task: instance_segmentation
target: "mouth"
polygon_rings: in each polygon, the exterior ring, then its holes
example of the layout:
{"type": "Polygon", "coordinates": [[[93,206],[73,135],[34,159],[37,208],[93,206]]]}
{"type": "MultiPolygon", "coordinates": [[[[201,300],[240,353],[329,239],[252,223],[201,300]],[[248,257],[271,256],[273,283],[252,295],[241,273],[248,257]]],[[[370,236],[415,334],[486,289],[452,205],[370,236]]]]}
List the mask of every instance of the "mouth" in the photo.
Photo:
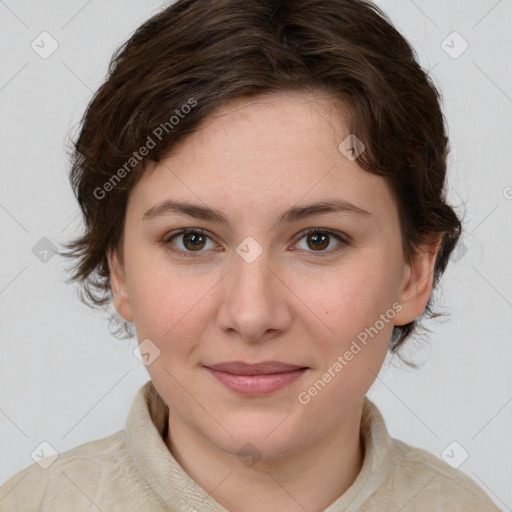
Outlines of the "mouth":
{"type": "Polygon", "coordinates": [[[231,390],[237,393],[247,395],[262,395],[276,391],[293,382],[300,378],[309,368],[285,363],[277,361],[269,361],[253,364],[247,363],[240,361],[233,361],[219,364],[204,366],[218,381],[231,390]]]}

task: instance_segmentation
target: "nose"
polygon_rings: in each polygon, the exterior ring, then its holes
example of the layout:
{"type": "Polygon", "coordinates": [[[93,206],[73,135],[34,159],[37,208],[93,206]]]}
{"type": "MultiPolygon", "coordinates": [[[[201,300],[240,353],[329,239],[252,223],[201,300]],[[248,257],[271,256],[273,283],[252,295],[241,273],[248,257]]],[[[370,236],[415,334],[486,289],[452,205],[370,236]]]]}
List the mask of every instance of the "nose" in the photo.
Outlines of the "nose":
{"type": "Polygon", "coordinates": [[[279,267],[270,263],[264,250],[253,262],[248,262],[237,254],[234,258],[233,266],[222,281],[221,297],[218,313],[218,327],[223,331],[244,341],[257,342],[263,342],[278,335],[290,327],[292,320],[291,299],[293,295],[287,285],[285,277],[279,267]]]}

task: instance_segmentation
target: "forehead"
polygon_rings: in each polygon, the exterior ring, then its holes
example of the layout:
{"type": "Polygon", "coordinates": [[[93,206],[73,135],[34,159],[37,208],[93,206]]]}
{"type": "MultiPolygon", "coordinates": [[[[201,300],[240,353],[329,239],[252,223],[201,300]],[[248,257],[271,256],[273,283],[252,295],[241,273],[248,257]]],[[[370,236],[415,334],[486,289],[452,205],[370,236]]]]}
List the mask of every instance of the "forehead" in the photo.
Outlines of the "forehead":
{"type": "Polygon", "coordinates": [[[261,213],[272,210],[275,214],[294,204],[338,198],[355,204],[364,209],[393,214],[394,204],[384,178],[367,172],[340,150],[339,145],[350,135],[347,114],[340,104],[327,95],[283,92],[256,98],[237,99],[219,108],[211,115],[191,134],[174,147],[171,153],[159,162],[151,164],[133,191],[131,201],[146,209],[169,198],[193,200],[219,210],[229,207],[239,216],[248,209],[261,213]]]}

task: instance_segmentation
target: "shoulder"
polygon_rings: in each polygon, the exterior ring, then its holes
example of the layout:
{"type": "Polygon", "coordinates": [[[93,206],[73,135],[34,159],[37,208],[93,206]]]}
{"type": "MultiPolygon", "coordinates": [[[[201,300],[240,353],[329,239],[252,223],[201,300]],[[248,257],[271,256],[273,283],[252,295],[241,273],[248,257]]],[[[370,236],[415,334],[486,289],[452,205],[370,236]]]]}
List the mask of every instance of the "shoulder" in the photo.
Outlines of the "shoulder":
{"type": "Polygon", "coordinates": [[[73,503],[76,511],[89,510],[102,484],[105,474],[111,475],[122,468],[123,460],[127,457],[125,442],[125,431],[120,431],[110,436],[83,444],[65,452],[58,454],[56,459],[52,461],[50,457],[43,458],[37,463],[32,464],[9,478],[0,488],[0,512],[23,510],[27,512],[52,510],[56,512],[68,510],[69,503],[73,503]]]}
{"type": "Polygon", "coordinates": [[[446,512],[474,512],[500,511],[487,495],[472,479],[459,469],[455,469],[442,460],[422,449],[407,444],[397,439],[393,439],[393,452],[396,464],[392,476],[392,487],[398,496],[402,496],[404,511],[411,510],[442,510],[446,512]]]}

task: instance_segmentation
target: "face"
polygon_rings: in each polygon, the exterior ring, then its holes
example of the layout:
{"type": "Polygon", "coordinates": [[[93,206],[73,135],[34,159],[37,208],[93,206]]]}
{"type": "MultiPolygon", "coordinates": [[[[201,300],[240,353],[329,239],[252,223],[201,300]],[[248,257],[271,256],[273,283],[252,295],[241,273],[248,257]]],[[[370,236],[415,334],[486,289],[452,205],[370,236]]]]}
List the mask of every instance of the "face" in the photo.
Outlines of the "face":
{"type": "Polygon", "coordinates": [[[357,409],[383,363],[394,325],[404,325],[421,314],[430,296],[433,254],[422,253],[411,266],[404,262],[397,208],[385,179],[364,171],[338,147],[349,134],[344,115],[327,96],[281,93],[255,99],[238,100],[222,107],[163,161],[151,165],[130,194],[126,214],[122,259],[114,252],[109,255],[115,306],[124,318],[135,323],[138,340],[145,343],[153,360],[146,368],[157,389],[170,408],[172,420],[221,450],[233,454],[250,441],[269,459],[303,449],[341,426],[357,409]],[[248,368],[235,366],[214,372],[213,366],[232,361],[245,363],[280,362],[300,369],[269,366],[253,369],[259,376],[239,376],[248,368]],[[178,202],[196,206],[180,209],[170,204],[178,202]],[[329,203],[329,207],[304,209],[316,203],[329,203]],[[333,209],[335,203],[346,208],[333,209]]]}

